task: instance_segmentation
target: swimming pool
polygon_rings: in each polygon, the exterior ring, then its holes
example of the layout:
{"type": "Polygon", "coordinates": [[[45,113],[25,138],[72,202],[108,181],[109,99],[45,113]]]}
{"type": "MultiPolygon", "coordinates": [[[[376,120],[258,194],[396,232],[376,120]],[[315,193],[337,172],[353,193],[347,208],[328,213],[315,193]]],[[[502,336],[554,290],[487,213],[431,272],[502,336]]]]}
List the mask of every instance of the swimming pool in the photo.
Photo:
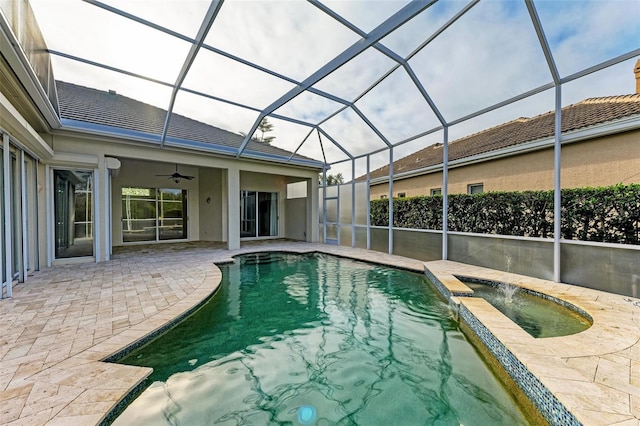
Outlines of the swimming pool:
{"type": "Polygon", "coordinates": [[[114,424],[361,424],[435,424],[514,425],[527,423],[510,396],[488,369],[478,354],[459,329],[447,304],[423,275],[321,254],[306,255],[276,253],[240,256],[234,264],[222,265],[223,279],[218,293],[198,311],[168,332],[119,362],[153,367],[152,383],[116,420],[114,424]]]}

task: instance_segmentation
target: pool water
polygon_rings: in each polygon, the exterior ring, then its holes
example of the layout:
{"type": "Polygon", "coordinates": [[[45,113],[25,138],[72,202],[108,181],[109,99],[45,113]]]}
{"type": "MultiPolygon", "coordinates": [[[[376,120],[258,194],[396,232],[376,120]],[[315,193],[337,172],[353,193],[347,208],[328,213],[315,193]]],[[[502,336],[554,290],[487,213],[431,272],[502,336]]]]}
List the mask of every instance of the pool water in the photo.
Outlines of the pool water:
{"type": "Polygon", "coordinates": [[[124,425],[195,425],[204,424],[237,425],[301,424],[330,425],[511,425],[528,424],[516,405],[459,329],[447,304],[423,275],[321,254],[304,255],[278,253],[265,255],[248,255],[237,258],[234,264],[221,265],[223,280],[217,294],[198,311],[163,335],[128,356],[122,363],[153,367],[152,383],[113,423],[124,425]]]}
{"type": "Polygon", "coordinates": [[[505,293],[500,285],[493,285],[471,282],[463,280],[467,286],[474,290],[474,297],[482,297],[535,338],[555,337],[571,335],[585,330],[592,325],[590,320],[574,310],[555,302],[518,289],[514,291],[505,293]]]}

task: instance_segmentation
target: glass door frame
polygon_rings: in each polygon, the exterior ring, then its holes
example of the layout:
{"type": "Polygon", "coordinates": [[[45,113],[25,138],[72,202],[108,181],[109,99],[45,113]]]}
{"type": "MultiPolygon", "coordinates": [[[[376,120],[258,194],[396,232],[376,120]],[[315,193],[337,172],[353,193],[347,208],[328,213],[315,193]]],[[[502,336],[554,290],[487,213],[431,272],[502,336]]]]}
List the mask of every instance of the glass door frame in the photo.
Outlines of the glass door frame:
{"type": "Polygon", "coordinates": [[[241,190],[240,193],[240,240],[263,239],[269,239],[278,238],[280,234],[280,228],[279,219],[281,207],[279,205],[281,197],[279,191],[269,191],[241,190]],[[268,211],[261,207],[261,198],[263,202],[269,201],[268,211]],[[267,225],[262,224],[265,218],[265,214],[269,215],[267,225]],[[263,231],[266,225],[269,229],[265,234],[263,231]],[[260,197],[268,194],[269,200],[260,197]],[[251,204],[246,200],[252,200],[251,204]],[[271,229],[275,226],[275,232],[271,229]]]}
{"type": "Polygon", "coordinates": [[[38,269],[38,218],[37,181],[38,159],[29,152],[25,151],[23,147],[5,131],[0,129],[2,144],[0,151],[1,173],[0,183],[1,189],[0,217],[2,240],[4,244],[0,244],[0,257],[2,265],[0,298],[12,296],[13,282],[26,282],[28,278],[28,272],[38,269]]]}
{"type": "MultiPolygon", "coordinates": [[[[126,245],[133,244],[152,244],[164,242],[173,242],[188,241],[188,231],[189,225],[188,208],[189,190],[181,188],[124,186],[120,188],[120,202],[122,207],[124,200],[123,192],[125,189],[134,190],[148,190],[154,194],[152,198],[143,201],[153,202],[154,208],[154,219],[148,218],[147,220],[154,220],[154,238],[136,241],[135,240],[125,241],[124,234],[124,224],[126,220],[135,220],[129,217],[125,219],[125,211],[121,209],[120,231],[121,229],[121,243],[126,245]],[[173,200],[164,200],[163,193],[179,191],[181,195],[180,204],[181,218],[164,216],[166,205],[177,202],[173,200]],[[166,225],[165,223],[174,221],[177,219],[183,220],[181,226],[183,235],[177,238],[166,237],[165,231],[170,232],[178,225],[166,225]],[[166,227],[163,232],[160,227],[166,227]]],[[[127,205],[131,202],[131,198],[127,198],[127,205]]],[[[132,197],[128,193],[126,197],[132,197]]]]}
{"type": "MultiPolygon", "coordinates": [[[[50,225],[50,241],[49,246],[51,262],[68,262],[77,259],[96,259],[97,245],[96,231],[95,227],[96,219],[96,187],[98,170],[90,167],[78,167],[48,166],[48,176],[51,182],[48,186],[51,190],[50,194],[48,198],[51,203],[49,212],[51,212],[48,222],[50,225]],[[66,172],[74,172],[91,173],[86,183],[91,190],[84,190],[85,194],[91,193],[91,199],[90,206],[91,212],[90,216],[91,226],[92,251],[90,255],[82,256],[63,256],[59,257],[57,254],[57,243],[56,239],[58,226],[57,215],[57,207],[58,187],[56,177],[56,172],[66,172]]],[[[75,234],[75,222],[69,223],[65,226],[67,233],[70,227],[74,227],[74,236],[75,234]]],[[[69,204],[65,210],[68,214],[69,204]]],[[[48,266],[52,265],[48,260],[48,266]]],[[[68,185],[64,186],[68,190],[68,185]]]]}

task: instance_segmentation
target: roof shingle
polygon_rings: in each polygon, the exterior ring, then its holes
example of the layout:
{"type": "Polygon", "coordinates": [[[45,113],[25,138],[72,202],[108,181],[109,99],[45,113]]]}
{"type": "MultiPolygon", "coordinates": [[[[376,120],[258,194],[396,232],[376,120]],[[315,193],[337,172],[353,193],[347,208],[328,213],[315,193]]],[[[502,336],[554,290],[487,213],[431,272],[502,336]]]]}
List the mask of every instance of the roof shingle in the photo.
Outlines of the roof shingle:
{"type": "MultiPolygon", "coordinates": [[[[550,111],[531,118],[522,117],[456,140],[449,143],[449,161],[460,159],[542,139],[553,137],[554,133],[554,112],[550,111]]],[[[627,95],[585,99],[578,103],[567,106],[562,109],[562,129],[563,133],[631,116],[640,114],[640,94],[627,95]]],[[[394,174],[412,171],[443,163],[442,144],[438,143],[413,153],[394,162],[394,174]]],[[[371,179],[389,176],[389,166],[387,165],[370,172],[371,179]]],[[[366,176],[356,178],[357,182],[365,180],[366,176]]]]}
{"type": "MultiPolygon", "coordinates": [[[[111,91],[103,91],[60,81],[56,81],[61,118],[99,125],[107,126],[155,135],[161,135],[163,130],[167,111],[149,104],[129,98],[111,91]]],[[[243,136],[178,114],[172,113],[169,127],[167,133],[168,137],[238,149],[244,140],[243,136]]],[[[251,140],[247,146],[248,151],[288,158],[292,152],[274,146],[257,142],[251,140]]],[[[315,160],[296,154],[294,158],[310,161],[315,160]]]]}

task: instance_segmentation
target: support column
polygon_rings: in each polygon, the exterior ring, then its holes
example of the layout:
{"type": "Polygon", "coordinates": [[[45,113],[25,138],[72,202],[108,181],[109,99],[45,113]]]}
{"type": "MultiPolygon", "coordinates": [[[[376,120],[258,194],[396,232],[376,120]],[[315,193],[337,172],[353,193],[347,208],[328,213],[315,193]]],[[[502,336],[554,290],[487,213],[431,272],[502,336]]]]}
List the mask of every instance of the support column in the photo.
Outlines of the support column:
{"type": "Polygon", "coordinates": [[[316,243],[319,239],[319,218],[318,214],[319,204],[319,184],[317,178],[312,178],[307,180],[307,208],[306,231],[306,241],[316,243]]]}
{"type": "Polygon", "coordinates": [[[93,170],[93,205],[95,209],[93,213],[93,245],[94,255],[96,259],[96,263],[104,262],[104,246],[103,248],[104,234],[105,213],[106,207],[104,201],[104,158],[98,158],[98,168],[93,170]]]}
{"type": "Polygon", "coordinates": [[[55,250],[55,229],[54,206],[55,191],[53,177],[53,171],[49,165],[45,165],[45,213],[45,228],[44,226],[46,237],[46,266],[51,268],[55,250]]]}
{"type": "Polygon", "coordinates": [[[240,176],[239,169],[231,167],[227,169],[227,250],[236,250],[240,248],[240,176]]]}
{"type": "Polygon", "coordinates": [[[111,177],[109,174],[108,161],[103,155],[98,155],[98,168],[94,169],[93,190],[94,206],[95,208],[93,216],[93,232],[94,246],[96,262],[105,262],[110,259],[109,252],[111,251],[109,233],[110,232],[109,225],[111,217],[111,207],[109,204],[109,181],[111,177]]]}

